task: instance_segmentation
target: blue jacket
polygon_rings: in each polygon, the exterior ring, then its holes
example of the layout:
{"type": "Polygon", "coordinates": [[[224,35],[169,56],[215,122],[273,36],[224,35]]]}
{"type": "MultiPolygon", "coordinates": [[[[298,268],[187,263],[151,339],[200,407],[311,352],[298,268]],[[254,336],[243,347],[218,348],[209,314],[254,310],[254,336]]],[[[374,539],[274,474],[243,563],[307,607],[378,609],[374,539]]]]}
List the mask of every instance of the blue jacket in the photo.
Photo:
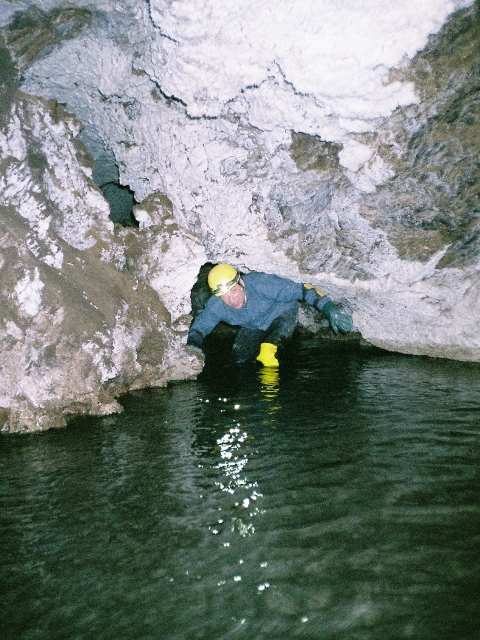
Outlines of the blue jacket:
{"type": "MultiPolygon", "coordinates": [[[[204,308],[195,319],[190,328],[189,337],[196,341],[201,342],[215,327],[219,322],[223,321],[231,325],[263,330],[268,329],[272,322],[286,311],[296,306],[304,297],[303,284],[272,274],[254,272],[242,276],[245,288],[246,302],[242,308],[235,309],[224,302],[221,297],[212,296],[207,302],[204,308]]],[[[325,301],[330,299],[325,295],[325,301]]]]}

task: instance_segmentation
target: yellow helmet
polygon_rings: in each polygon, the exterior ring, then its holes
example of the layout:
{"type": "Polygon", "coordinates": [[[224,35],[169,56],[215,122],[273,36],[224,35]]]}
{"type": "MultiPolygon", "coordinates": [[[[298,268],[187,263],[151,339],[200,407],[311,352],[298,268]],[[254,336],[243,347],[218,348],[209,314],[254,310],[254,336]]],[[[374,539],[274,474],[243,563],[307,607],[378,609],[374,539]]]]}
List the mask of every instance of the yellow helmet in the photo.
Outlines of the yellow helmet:
{"type": "Polygon", "coordinates": [[[222,263],[217,265],[211,269],[208,275],[208,284],[214,296],[222,296],[233,288],[240,280],[240,273],[231,265],[222,263]]]}

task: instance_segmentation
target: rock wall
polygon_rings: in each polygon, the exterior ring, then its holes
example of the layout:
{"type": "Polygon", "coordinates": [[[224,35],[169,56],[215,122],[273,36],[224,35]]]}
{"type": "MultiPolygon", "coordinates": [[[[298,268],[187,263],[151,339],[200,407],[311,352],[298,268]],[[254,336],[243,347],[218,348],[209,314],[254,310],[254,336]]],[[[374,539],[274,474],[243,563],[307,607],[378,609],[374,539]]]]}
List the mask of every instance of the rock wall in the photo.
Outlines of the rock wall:
{"type": "MultiPolygon", "coordinates": [[[[58,393],[39,376],[25,396],[22,384],[11,384],[0,405],[8,408],[10,425],[22,423],[12,416],[24,393],[28,407],[53,407],[62,414],[83,403],[84,410],[113,410],[113,398],[126,389],[195,374],[201,363],[191,362],[182,347],[190,311],[190,290],[203,263],[229,261],[242,270],[264,270],[318,285],[353,314],[356,329],[369,343],[395,351],[480,362],[479,243],[479,79],[480,34],[478,1],[385,2],[324,0],[318,8],[303,0],[237,3],[232,0],[123,0],[112,3],[1,2],[4,40],[19,76],[5,66],[2,147],[2,201],[9,257],[1,274],[10,333],[4,333],[25,353],[27,329],[48,316],[49,332],[58,308],[71,318],[101,305],[82,285],[85,269],[109,285],[110,302],[87,330],[75,328],[73,321],[63,320],[56,336],[38,338],[35,348],[67,339],[75,353],[84,353],[87,336],[101,335],[89,354],[96,380],[77,379],[77,391],[58,393]],[[109,159],[114,157],[120,183],[134,190],[138,228],[112,226],[107,205],[90,178],[112,170],[109,159]],[[47,271],[66,284],[73,311],[63,298],[47,304],[52,287],[47,271]],[[117,364],[101,366],[100,345],[117,364]],[[148,366],[139,362],[151,349],[141,345],[144,339],[152,348],[148,366]],[[108,396],[104,402],[86,400],[100,391],[108,396]],[[116,326],[124,337],[114,346],[116,326]],[[79,135],[94,158],[77,144],[79,135]]],[[[31,355],[6,376],[26,381],[31,355]]]]}
{"type": "Polygon", "coordinates": [[[91,159],[73,137],[80,131],[78,123],[55,104],[17,92],[13,97],[9,119],[0,134],[1,192],[0,241],[0,425],[3,431],[31,431],[64,425],[66,416],[73,413],[105,414],[123,410],[115,398],[130,389],[165,385],[169,380],[190,377],[201,370],[201,361],[183,349],[190,317],[179,314],[172,318],[153,286],[168,298],[168,286],[156,272],[150,287],[147,270],[173,252],[170,267],[188,259],[189,265],[184,271],[184,282],[176,282],[186,298],[204,258],[202,246],[191,236],[181,234],[175,224],[165,225],[161,198],[150,202],[152,226],[156,231],[155,241],[150,241],[150,232],[116,228],[109,218],[108,205],[92,181],[91,159]]]}

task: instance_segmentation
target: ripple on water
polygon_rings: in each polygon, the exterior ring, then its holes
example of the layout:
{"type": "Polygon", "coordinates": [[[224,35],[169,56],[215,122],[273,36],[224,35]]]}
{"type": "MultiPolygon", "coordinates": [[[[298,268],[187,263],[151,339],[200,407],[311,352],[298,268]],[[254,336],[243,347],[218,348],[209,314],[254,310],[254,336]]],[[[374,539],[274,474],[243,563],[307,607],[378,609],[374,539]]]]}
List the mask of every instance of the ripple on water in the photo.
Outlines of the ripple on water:
{"type": "Polygon", "coordinates": [[[448,362],[298,343],[275,377],[262,375],[256,368],[208,367],[199,380],[134,393],[124,397],[125,413],[103,418],[74,420],[67,429],[20,437],[1,437],[0,466],[1,571],[4,589],[1,637],[7,640],[71,638],[196,638],[272,638],[367,639],[405,638],[474,640],[479,626],[478,594],[480,516],[478,486],[480,439],[479,367],[448,362]]]}

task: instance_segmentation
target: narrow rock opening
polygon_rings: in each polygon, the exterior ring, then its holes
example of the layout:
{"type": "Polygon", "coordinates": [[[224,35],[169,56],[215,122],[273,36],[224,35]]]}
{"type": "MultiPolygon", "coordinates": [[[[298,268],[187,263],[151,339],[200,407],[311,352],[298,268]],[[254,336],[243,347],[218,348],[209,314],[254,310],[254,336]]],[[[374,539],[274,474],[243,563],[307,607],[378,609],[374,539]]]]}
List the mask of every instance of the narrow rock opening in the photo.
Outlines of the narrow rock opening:
{"type": "Polygon", "coordinates": [[[210,262],[207,262],[200,268],[197,280],[193,286],[191,292],[191,302],[192,314],[194,318],[197,316],[204,307],[211,294],[209,289],[207,280],[209,271],[216,265],[210,262]]]}
{"type": "Polygon", "coordinates": [[[101,190],[110,207],[110,219],[114,222],[126,227],[139,227],[138,223],[133,214],[133,208],[137,202],[134,196],[134,192],[126,185],[121,184],[118,164],[113,152],[107,149],[95,130],[87,125],[77,137],[86,147],[94,159],[94,165],[92,175],[94,182],[101,190]]]}
{"type": "Polygon", "coordinates": [[[139,225],[133,214],[133,207],[137,203],[134,197],[134,192],[128,186],[124,186],[114,182],[108,182],[100,187],[105,198],[110,206],[110,219],[114,222],[127,227],[138,227],[139,225]]]}
{"type": "MultiPolygon", "coordinates": [[[[291,338],[282,343],[282,349],[286,354],[292,349],[298,348],[298,344],[313,343],[323,340],[329,342],[333,341],[344,344],[347,348],[367,345],[358,331],[353,331],[347,334],[334,334],[326,317],[319,311],[304,303],[300,303],[296,328],[291,338]]],[[[230,325],[222,321],[205,338],[202,346],[207,362],[211,367],[213,359],[219,367],[229,360],[232,347],[240,327],[230,325]]],[[[202,265],[199,271],[197,279],[191,290],[191,312],[194,319],[202,311],[211,295],[208,280],[209,271],[214,267],[216,263],[207,262],[202,265]]]]}

